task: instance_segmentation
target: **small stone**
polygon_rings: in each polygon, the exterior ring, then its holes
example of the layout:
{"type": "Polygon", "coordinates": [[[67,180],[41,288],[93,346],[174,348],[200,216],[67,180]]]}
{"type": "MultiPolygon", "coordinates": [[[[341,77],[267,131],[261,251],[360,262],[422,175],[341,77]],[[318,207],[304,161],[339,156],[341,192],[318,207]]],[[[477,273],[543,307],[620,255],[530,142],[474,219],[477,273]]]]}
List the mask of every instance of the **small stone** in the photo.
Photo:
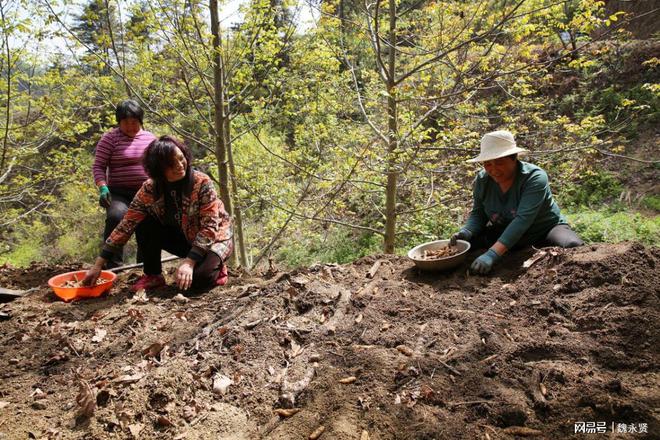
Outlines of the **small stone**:
{"type": "Polygon", "coordinates": [[[31,405],[32,408],[38,410],[44,410],[48,407],[47,406],[44,402],[40,401],[35,401],[37,402],[33,402],[31,405]]]}

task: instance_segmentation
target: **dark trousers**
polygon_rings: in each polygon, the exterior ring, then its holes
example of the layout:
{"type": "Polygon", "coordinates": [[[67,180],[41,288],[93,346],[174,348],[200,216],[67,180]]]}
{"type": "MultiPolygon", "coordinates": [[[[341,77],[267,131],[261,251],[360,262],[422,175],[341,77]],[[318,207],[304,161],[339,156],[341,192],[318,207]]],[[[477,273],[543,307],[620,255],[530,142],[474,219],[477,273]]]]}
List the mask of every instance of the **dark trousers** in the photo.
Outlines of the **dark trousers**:
{"type": "MultiPolygon", "coordinates": [[[[110,206],[106,209],[106,215],[105,226],[103,236],[104,242],[110,236],[113,231],[121,221],[126,213],[131,202],[138,190],[131,190],[120,188],[110,187],[111,202],[110,206]]],[[[107,268],[117,267],[123,265],[123,249],[115,253],[107,264],[107,268]]],[[[137,248],[137,263],[142,262],[142,257],[141,253],[139,236],[141,235],[142,231],[141,225],[138,225],[135,232],[136,236],[137,248]]]]}
{"type": "MultiPolygon", "coordinates": [[[[583,245],[584,243],[568,225],[564,224],[559,224],[552,228],[543,239],[533,242],[526,239],[524,235],[518,243],[512,249],[518,249],[529,246],[546,247],[555,246],[565,248],[570,248],[583,245]]],[[[470,241],[473,248],[487,248],[492,246],[499,238],[505,229],[491,226],[486,228],[483,232],[477,236],[473,237],[470,241]]]]}
{"type": "MultiPolygon", "coordinates": [[[[144,273],[148,275],[157,275],[162,273],[161,254],[162,249],[180,257],[186,257],[192,247],[179,227],[164,225],[150,215],[141,222],[144,231],[138,239],[144,261],[144,273]]],[[[201,262],[197,262],[194,268],[192,287],[206,287],[214,285],[223,267],[222,259],[214,253],[209,251],[201,262]]]]}

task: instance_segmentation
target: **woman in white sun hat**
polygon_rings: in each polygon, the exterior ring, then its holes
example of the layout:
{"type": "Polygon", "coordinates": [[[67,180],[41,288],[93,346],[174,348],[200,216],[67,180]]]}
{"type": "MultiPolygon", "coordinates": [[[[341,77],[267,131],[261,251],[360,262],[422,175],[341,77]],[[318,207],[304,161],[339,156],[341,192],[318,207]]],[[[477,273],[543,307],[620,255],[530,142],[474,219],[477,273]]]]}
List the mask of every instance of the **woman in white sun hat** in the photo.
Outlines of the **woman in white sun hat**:
{"type": "Polygon", "coordinates": [[[518,160],[518,155],[524,154],[528,151],[517,146],[513,135],[509,131],[501,130],[485,134],[481,140],[480,154],[467,162],[483,164],[483,168],[475,179],[473,187],[473,208],[465,225],[450,238],[453,245],[459,239],[470,241],[474,247],[490,247],[487,251],[476,259],[471,266],[471,271],[480,274],[487,274],[509,249],[529,245],[544,245],[568,248],[583,245],[582,240],[571,230],[552,196],[546,171],[532,164],[518,160]]]}

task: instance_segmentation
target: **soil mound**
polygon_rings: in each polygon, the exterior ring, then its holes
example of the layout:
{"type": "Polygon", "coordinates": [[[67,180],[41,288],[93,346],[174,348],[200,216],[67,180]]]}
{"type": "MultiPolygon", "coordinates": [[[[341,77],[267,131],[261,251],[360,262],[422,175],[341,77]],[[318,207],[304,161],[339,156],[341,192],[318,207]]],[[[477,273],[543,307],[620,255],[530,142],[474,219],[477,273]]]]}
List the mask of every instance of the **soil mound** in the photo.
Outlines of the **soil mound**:
{"type": "MultiPolygon", "coordinates": [[[[258,278],[234,275],[227,286],[184,298],[172,287],[146,296],[129,293],[128,287],[137,274],[122,275],[111,296],[68,304],[58,301],[45,285],[22,299],[0,306],[6,316],[0,324],[3,367],[0,389],[0,439],[28,438],[299,439],[316,432],[328,439],[487,439],[533,436],[540,438],[584,438],[577,430],[636,433],[634,438],[657,438],[660,432],[658,376],[660,337],[659,249],[628,243],[563,250],[554,248],[514,253],[489,277],[468,276],[466,270],[474,255],[455,271],[442,274],[420,273],[403,257],[381,255],[367,257],[348,265],[320,265],[285,273],[271,273],[258,278]]],[[[0,279],[7,284],[20,274],[4,267],[0,279]]]]}

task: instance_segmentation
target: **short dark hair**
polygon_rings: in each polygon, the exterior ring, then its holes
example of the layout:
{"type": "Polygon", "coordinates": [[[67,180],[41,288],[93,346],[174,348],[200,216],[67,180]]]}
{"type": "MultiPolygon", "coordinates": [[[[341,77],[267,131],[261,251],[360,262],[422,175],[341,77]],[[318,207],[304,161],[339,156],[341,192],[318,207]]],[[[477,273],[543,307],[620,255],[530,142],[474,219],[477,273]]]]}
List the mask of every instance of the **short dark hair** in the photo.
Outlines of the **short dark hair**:
{"type": "Polygon", "coordinates": [[[187,163],[186,175],[185,180],[189,178],[192,172],[192,156],[188,147],[181,141],[169,135],[165,135],[151,142],[145,150],[142,160],[143,166],[146,172],[149,176],[156,184],[158,188],[162,188],[166,181],[165,174],[165,169],[174,165],[175,148],[177,148],[181,151],[185,158],[187,163]]]}
{"type": "Polygon", "coordinates": [[[512,154],[505,157],[508,157],[514,160],[517,160],[518,156],[518,153],[513,153],[515,154],[512,154]]]}
{"type": "Polygon", "coordinates": [[[116,120],[118,124],[122,119],[134,118],[138,120],[142,126],[143,122],[144,111],[140,106],[137,101],[130,99],[121,102],[117,105],[116,110],[116,120]]]}

